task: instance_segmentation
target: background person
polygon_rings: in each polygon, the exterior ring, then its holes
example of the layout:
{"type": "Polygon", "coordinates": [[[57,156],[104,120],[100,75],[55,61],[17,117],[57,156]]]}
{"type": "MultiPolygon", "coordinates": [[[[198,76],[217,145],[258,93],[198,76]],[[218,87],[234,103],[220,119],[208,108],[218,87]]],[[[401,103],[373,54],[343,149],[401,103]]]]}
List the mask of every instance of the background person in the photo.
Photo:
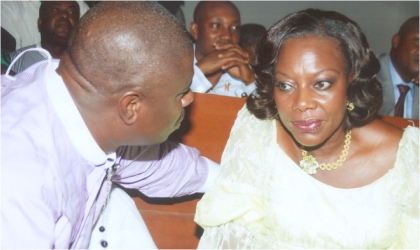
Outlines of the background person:
{"type": "MultiPolygon", "coordinates": [[[[105,2],[96,5],[76,24],[69,41],[69,45],[60,62],[49,58],[13,77],[2,75],[2,97],[1,198],[1,245],[5,248],[85,248],[89,246],[93,226],[109,201],[112,183],[116,183],[126,188],[134,188],[146,195],[154,197],[169,197],[185,195],[206,190],[217,173],[217,165],[205,158],[199,156],[198,151],[180,144],[165,142],[170,133],[178,128],[184,116],[184,109],[194,98],[189,88],[193,74],[193,49],[188,33],[167,10],[146,2],[105,2]]],[[[101,245],[106,246],[108,239],[108,223],[105,217],[101,245]]]]}
{"type": "MultiPolygon", "coordinates": [[[[30,1],[1,1],[1,26],[10,33],[16,42],[16,49],[17,49],[39,43],[41,39],[40,34],[37,28],[37,21],[39,17],[39,12],[40,6],[42,1],[36,0],[32,0],[30,1]]],[[[80,9],[80,16],[82,16],[89,8],[87,4],[83,1],[77,1],[79,5],[80,9]]]]}
{"type": "Polygon", "coordinates": [[[228,1],[201,1],[197,5],[194,11],[194,21],[190,25],[190,32],[195,42],[194,76],[191,87],[193,92],[209,93],[221,95],[241,97],[247,96],[255,90],[255,79],[249,67],[249,62],[247,53],[238,45],[240,36],[240,13],[234,4],[228,1]]]}
{"type": "Polygon", "coordinates": [[[206,193],[198,204],[195,221],[205,229],[198,248],[282,249],[286,248],[333,249],[339,248],[352,249],[398,249],[419,248],[419,129],[414,127],[408,127],[403,131],[376,118],[382,98],[381,85],[376,78],[380,65],[368,44],[364,34],[355,22],[336,12],[308,9],[288,15],[272,26],[257,48],[257,63],[254,68],[257,80],[256,95],[248,98],[246,106],[239,113],[222,157],[220,174],[214,187],[206,193]]]}
{"type": "Polygon", "coordinates": [[[392,45],[390,53],[383,53],[378,56],[381,65],[381,69],[377,76],[378,80],[382,83],[384,95],[382,107],[379,113],[384,115],[401,117],[406,118],[419,119],[419,16],[415,16],[405,21],[400,28],[398,33],[392,37],[392,45]]]}
{"type": "MultiPolygon", "coordinates": [[[[74,25],[79,19],[80,15],[79,4],[75,1],[42,1],[39,10],[39,17],[37,23],[39,32],[41,36],[41,40],[40,43],[21,48],[11,53],[12,60],[24,51],[34,48],[42,48],[48,51],[53,58],[60,59],[64,51],[67,47],[69,37],[74,25]]],[[[11,69],[17,73],[21,72],[27,68],[38,62],[47,59],[46,55],[38,51],[27,51],[14,63],[11,69]]]]}
{"type": "Polygon", "coordinates": [[[253,64],[255,60],[255,52],[256,46],[263,36],[267,34],[265,27],[259,24],[249,23],[250,24],[245,24],[241,26],[240,33],[240,40],[239,44],[247,53],[249,57],[249,61],[253,64]]]}

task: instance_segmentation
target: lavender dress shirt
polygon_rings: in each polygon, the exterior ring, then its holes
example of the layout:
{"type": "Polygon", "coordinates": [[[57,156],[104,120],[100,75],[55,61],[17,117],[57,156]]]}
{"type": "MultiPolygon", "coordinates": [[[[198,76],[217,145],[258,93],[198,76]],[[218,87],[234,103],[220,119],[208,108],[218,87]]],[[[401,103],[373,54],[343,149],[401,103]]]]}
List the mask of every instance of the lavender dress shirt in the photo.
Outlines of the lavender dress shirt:
{"type": "Polygon", "coordinates": [[[216,165],[199,155],[198,151],[181,144],[167,142],[146,147],[121,147],[115,153],[105,154],[96,143],[85,124],[60,76],[55,71],[59,62],[49,59],[32,66],[14,77],[2,76],[1,135],[1,248],[88,248],[92,229],[99,216],[107,194],[106,178],[106,170],[115,163],[122,165],[111,180],[127,188],[134,188],[149,196],[158,197],[181,196],[205,190],[213,182],[218,170],[216,165]]]}

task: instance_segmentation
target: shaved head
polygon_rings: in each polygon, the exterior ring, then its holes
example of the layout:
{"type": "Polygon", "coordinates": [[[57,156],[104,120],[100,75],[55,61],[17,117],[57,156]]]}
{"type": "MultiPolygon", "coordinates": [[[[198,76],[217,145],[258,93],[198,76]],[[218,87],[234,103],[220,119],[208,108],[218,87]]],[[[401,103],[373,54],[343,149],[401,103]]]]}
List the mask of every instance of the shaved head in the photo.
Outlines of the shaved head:
{"type": "Polygon", "coordinates": [[[103,2],[96,5],[83,16],[75,27],[69,41],[68,53],[66,60],[70,60],[72,65],[79,74],[78,78],[86,81],[84,88],[95,92],[100,95],[118,94],[128,89],[149,88],[161,87],[148,84],[150,79],[159,77],[169,70],[174,70],[185,57],[192,56],[192,45],[186,30],[169,12],[157,5],[141,1],[123,2],[103,2]]]}
{"type": "Polygon", "coordinates": [[[401,36],[403,36],[407,34],[407,33],[418,32],[419,30],[419,16],[414,16],[416,17],[412,17],[405,21],[400,28],[399,32],[397,33],[401,36]]]}
{"type": "Polygon", "coordinates": [[[236,6],[231,2],[229,1],[200,1],[197,5],[194,11],[193,19],[195,23],[199,23],[200,22],[202,17],[204,17],[207,12],[211,12],[213,8],[221,6],[226,6],[227,8],[231,8],[235,10],[239,18],[240,14],[240,13],[236,6]]]}

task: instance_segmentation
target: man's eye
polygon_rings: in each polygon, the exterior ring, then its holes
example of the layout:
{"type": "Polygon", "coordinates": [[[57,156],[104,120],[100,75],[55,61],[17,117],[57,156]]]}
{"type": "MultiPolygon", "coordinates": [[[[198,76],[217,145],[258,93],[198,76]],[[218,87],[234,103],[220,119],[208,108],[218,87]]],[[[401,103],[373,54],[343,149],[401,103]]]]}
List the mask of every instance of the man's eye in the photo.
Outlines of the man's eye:
{"type": "Polygon", "coordinates": [[[278,87],[280,91],[287,91],[292,89],[293,87],[289,84],[282,82],[278,82],[274,85],[276,85],[276,87],[278,87]]]}
{"type": "Polygon", "coordinates": [[[234,30],[239,30],[239,26],[231,26],[231,29],[234,30]]]}
{"type": "Polygon", "coordinates": [[[219,28],[221,25],[218,23],[213,23],[212,26],[212,28],[219,28]]]}
{"type": "Polygon", "coordinates": [[[314,87],[318,89],[323,90],[329,89],[332,85],[334,83],[332,83],[328,81],[320,81],[316,83],[315,83],[314,87]]]}

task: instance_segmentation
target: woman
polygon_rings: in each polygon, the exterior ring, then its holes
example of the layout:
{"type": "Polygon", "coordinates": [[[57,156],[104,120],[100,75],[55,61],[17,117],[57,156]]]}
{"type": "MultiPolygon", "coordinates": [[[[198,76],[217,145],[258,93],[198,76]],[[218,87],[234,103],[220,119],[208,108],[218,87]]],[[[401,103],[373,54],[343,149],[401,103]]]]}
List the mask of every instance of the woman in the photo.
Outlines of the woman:
{"type": "Polygon", "coordinates": [[[216,186],[205,194],[197,206],[196,222],[206,228],[198,248],[418,248],[418,171],[419,133],[417,128],[409,127],[403,131],[376,118],[382,99],[382,88],[376,77],[380,66],[358,25],[344,16],[336,12],[308,9],[287,16],[272,27],[257,49],[257,64],[254,68],[258,86],[256,94],[248,99],[247,104],[239,113],[222,157],[221,172],[216,186]]]}

